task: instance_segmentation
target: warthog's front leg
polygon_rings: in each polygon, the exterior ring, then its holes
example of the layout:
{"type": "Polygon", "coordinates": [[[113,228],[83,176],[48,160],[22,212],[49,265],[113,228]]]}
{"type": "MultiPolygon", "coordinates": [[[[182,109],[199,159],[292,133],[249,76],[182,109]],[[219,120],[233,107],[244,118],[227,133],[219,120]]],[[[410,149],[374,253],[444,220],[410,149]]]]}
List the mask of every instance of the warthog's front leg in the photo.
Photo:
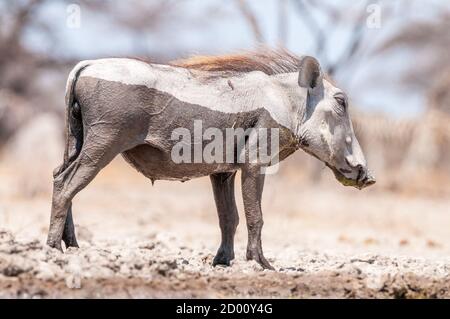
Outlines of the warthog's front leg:
{"type": "Polygon", "coordinates": [[[247,260],[256,260],[264,269],[274,269],[269,263],[263,255],[261,239],[261,234],[263,223],[261,204],[261,200],[263,189],[265,176],[261,171],[259,166],[250,166],[242,169],[242,191],[245,213],[247,223],[248,233],[247,260]]]}
{"type": "Polygon", "coordinates": [[[234,237],[239,220],[238,212],[235,201],[234,188],[235,172],[231,173],[222,173],[210,175],[214,194],[215,201],[218,213],[221,232],[221,244],[213,261],[213,265],[221,264],[229,266],[232,259],[234,259],[234,237]]]}

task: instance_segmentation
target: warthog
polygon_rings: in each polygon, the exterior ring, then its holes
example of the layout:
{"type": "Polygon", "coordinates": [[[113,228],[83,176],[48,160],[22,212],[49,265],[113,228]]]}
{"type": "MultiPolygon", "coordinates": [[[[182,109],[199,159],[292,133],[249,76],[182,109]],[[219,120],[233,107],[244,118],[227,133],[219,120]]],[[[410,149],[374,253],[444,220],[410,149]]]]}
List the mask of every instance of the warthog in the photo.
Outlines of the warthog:
{"type": "MultiPolygon", "coordinates": [[[[376,182],[368,170],[364,156],[353,130],[349,114],[346,94],[325,79],[317,60],[309,56],[297,57],[284,51],[263,50],[250,53],[217,57],[196,57],[175,62],[169,65],[152,64],[134,59],[104,59],[79,62],[72,71],[68,79],[66,91],[67,123],[67,141],[63,164],[55,170],[51,218],[47,244],[62,251],[61,240],[68,247],[77,246],[70,201],[119,153],[141,173],[152,180],[185,180],[210,175],[222,235],[221,244],[212,264],[229,265],[234,258],[234,237],[239,218],[234,195],[234,182],[236,171],[241,170],[243,199],[248,232],[247,260],[256,260],[263,268],[273,269],[262,253],[261,232],[263,224],[261,201],[265,175],[263,168],[273,165],[275,161],[238,161],[238,157],[258,144],[254,135],[237,136],[237,144],[245,147],[226,144],[227,154],[233,150],[233,161],[219,162],[212,161],[177,162],[173,160],[173,150],[178,145],[172,134],[179,128],[194,132],[194,121],[201,121],[203,130],[213,127],[224,133],[228,128],[253,129],[277,129],[278,149],[269,155],[281,161],[300,148],[324,162],[342,184],[362,188],[376,182]]],[[[202,140],[200,144],[200,152],[208,145],[202,140]]]]}

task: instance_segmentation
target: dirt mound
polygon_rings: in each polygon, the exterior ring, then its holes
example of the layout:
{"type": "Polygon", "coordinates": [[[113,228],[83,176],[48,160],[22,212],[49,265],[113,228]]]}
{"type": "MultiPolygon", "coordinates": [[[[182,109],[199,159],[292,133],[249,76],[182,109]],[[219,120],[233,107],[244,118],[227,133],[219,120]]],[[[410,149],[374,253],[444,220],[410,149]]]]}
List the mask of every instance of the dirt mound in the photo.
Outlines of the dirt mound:
{"type": "Polygon", "coordinates": [[[443,261],[371,255],[348,256],[344,255],[334,256],[308,251],[286,254],[281,262],[292,266],[282,267],[275,262],[277,271],[262,270],[256,263],[237,259],[231,267],[211,267],[213,252],[206,250],[195,250],[179,245],[175,238],[161,235],[147,241],[103,242],[93,246],[83,242],[81,249],[70,249],[64,254],[49,248],[38,241],[16,239],[10,232],[0,230],[0,298],[25,298],[84,297],[92,298],[119,297],[277,297],[303,298],[330,297],[386,297],[403,298],[450,297],[449,259],[443,261]]]}

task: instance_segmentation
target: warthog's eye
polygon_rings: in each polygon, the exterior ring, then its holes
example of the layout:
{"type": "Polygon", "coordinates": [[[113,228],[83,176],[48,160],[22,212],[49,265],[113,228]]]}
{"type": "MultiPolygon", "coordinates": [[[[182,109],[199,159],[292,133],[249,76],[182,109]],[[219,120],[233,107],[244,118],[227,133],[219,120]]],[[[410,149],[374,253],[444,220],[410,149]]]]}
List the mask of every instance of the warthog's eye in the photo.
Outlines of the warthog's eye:
{"type": "Polygon", "coordinates": [[[347,108],[347,100],[346,96],[342,93],[338,93],[334,95],[334,98],[336,101],[337,102],[336,111],[339,115],[343,115],[346,112],[347,108]]]}

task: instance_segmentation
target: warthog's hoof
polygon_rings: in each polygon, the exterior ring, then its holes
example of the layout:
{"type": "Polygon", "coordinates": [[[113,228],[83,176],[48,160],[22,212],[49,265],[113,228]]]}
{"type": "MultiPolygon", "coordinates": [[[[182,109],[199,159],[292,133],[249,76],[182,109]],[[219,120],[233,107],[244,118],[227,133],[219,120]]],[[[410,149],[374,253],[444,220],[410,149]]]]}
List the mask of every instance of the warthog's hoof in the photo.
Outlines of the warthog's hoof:
{"type": "Polygon", "coordinates": [[[231,264],[231,262],[234,258],[234,254],[235,253],[220,249],[219,250],[213,260],[212,266],[221,265],[230,266],[231,264]]]}
{"type": "Polygon", "coordinates": [[[258,259],[253,259],[265,269],[271,270],[275,270],[275,268],[266,260],[264,256],[263,255],[261,259],[261,257],[258,259]]]}
{"type": "Polygon", "coordinates": [[[66,248],[72,247],[75,248],[79,248],[79,245],[76,240],[74,241],[64,241],[66,248]]]}
{"type": "Polygon", "coordinates": [[[61,244],[61,241],[56,241],[49,238],[48,240],[47,238],[47,245],[52,248],[59,250],[60,252],[64,252],[63,251],[61,244]]]}
{"type": "Polygon", "coordinates": [[[247,260],[253,260],[255,261],[265,269],[271,270],[275,270],[275,268],[267,261],[262,252],[263,251],[253,250],[247,250],[247,260]]]}
{"type": "Polygon", "coordinates": [[[78,244],[75,236],[69,236],[63,235],[63,240],[65,244],[66,248],[72,247],[77,248],[79,248],[79,246],[78,244]]]}

